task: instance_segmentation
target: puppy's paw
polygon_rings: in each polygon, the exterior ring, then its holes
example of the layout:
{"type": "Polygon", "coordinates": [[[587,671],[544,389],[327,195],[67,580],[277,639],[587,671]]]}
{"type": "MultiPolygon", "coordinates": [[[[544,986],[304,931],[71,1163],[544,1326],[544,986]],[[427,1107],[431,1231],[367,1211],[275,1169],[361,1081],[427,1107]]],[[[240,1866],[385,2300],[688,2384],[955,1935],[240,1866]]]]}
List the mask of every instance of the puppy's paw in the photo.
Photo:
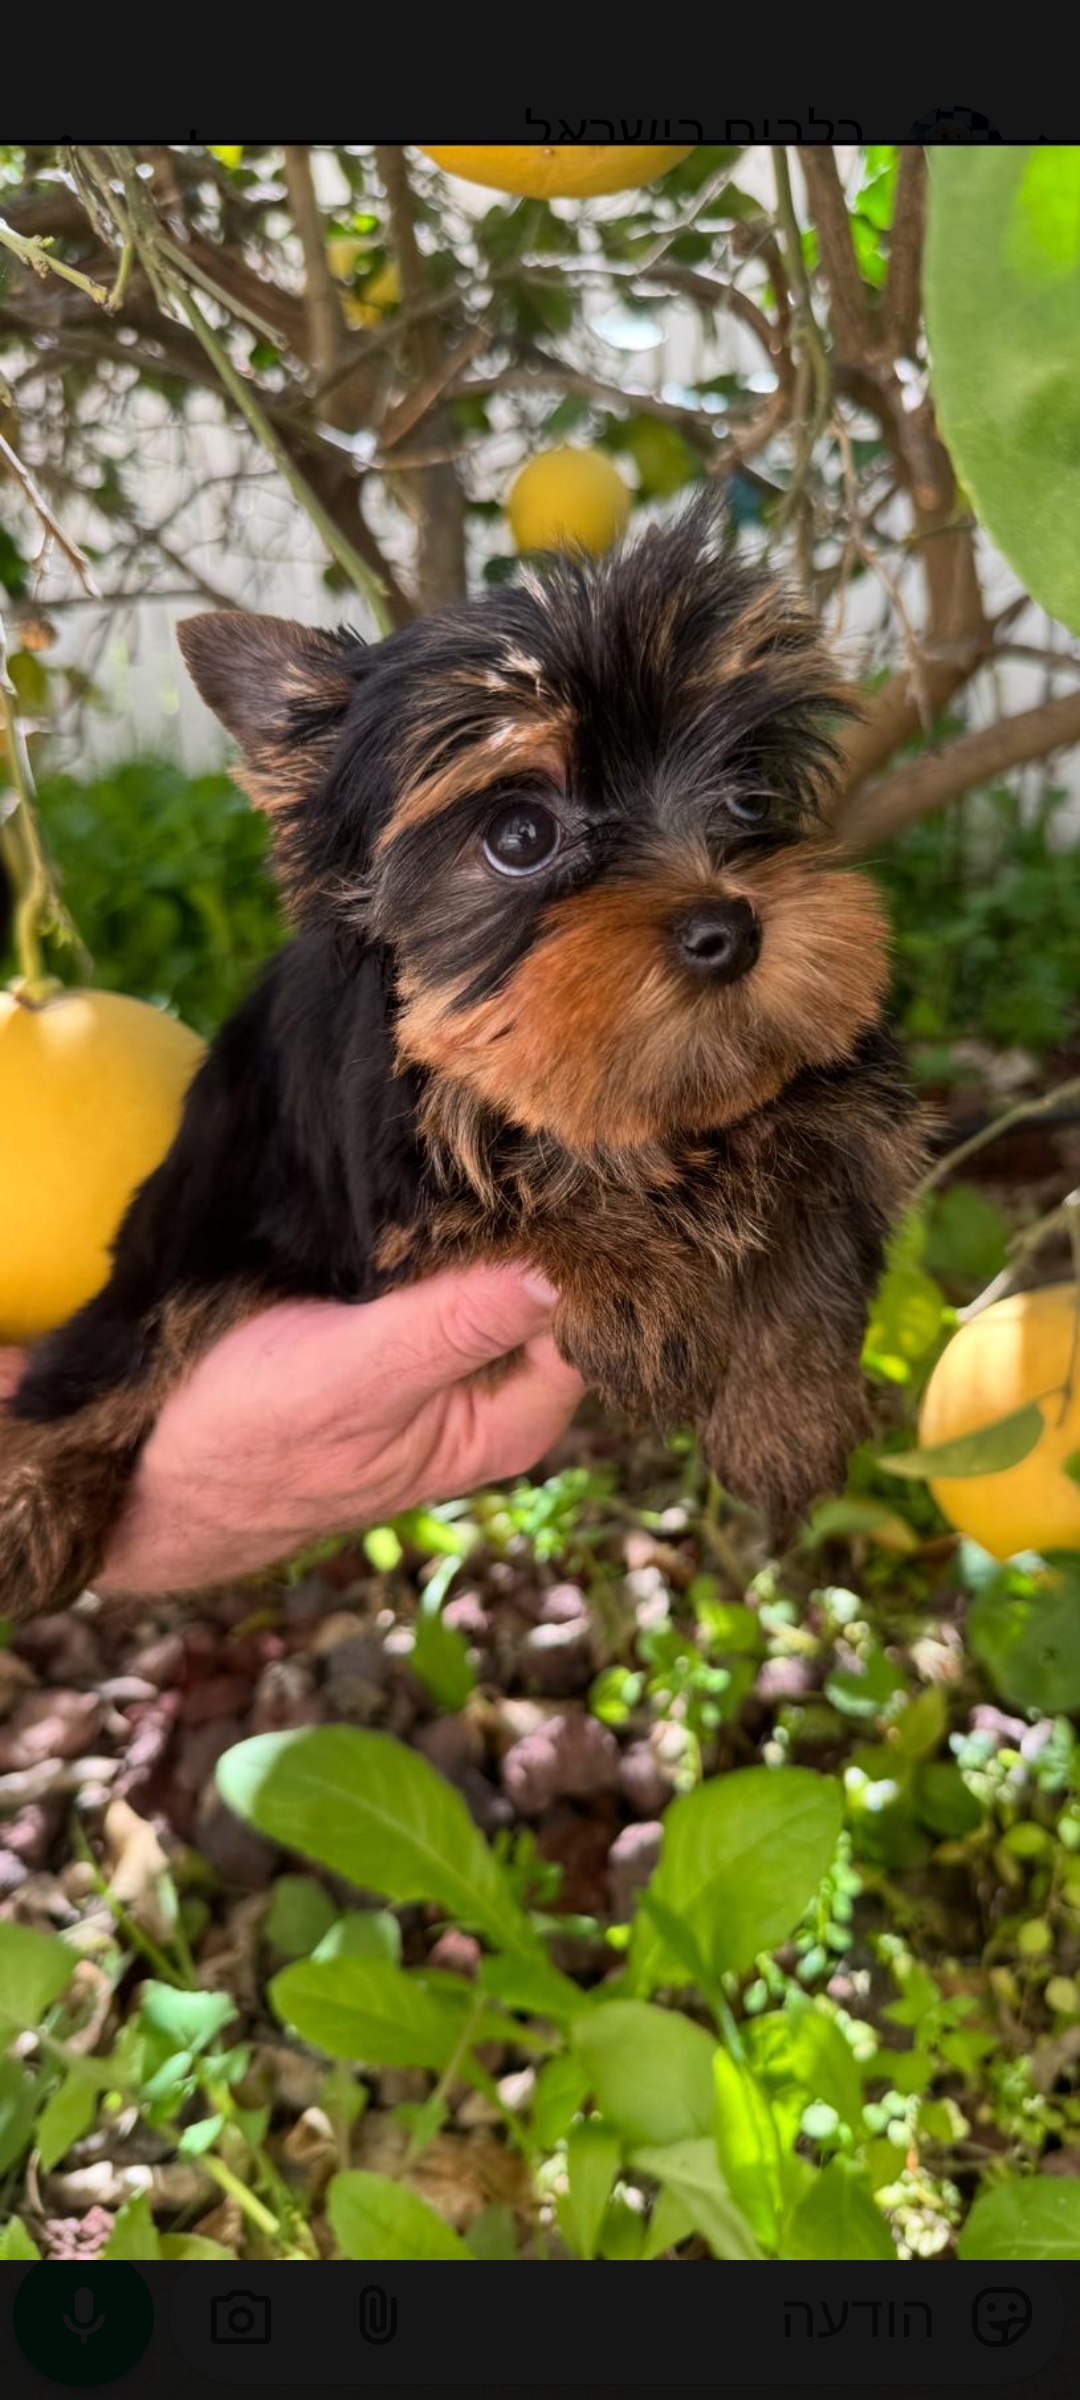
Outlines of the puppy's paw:
{"type": "Polygon", "coordinates": [[[0,1416],[0,1612],[16,1621],[62,1608],[75,1600],[101,1568],[108,1531],[120,1507],[131,1462],[96,1448],[77,1448],[59,1428],[28,1424],[6,1413],[0,1416]]]}

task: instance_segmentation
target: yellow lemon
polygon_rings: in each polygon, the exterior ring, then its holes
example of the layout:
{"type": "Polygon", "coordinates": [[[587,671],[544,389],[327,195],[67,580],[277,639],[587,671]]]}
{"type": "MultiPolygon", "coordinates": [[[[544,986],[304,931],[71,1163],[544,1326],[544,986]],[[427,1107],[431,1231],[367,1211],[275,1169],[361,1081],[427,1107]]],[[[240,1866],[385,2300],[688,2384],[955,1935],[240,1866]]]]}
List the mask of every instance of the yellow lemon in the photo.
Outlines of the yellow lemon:
{"type": "Polygon", "coordinates": [[[648,184],[687,156],[694,145],[568,144],[468,145],[418,145],[424,152],[446,171],[464,179],[511,194],[542,199],[590,197],[648,184]]]}
{"type": "Polygon", "coordinates": [[[515,542],[520,551],[582,548],[596,556],[604,552],[624,530],[630,511],[630,492],[609,457],[594,450],[563,447],[539,455],[522,467],[511,488],[506,506],[515,542]]]}
{"type": "Polygon", "coordinates": [[[1071,1396],[1063,1398],[1072,1356],[1077,1291],[1070,1283],[1002,1298],[960,1328],[940,1359],[929,1382],[920,1418],[920,1444],[928,1449],[970,1433],[1034,1401],[1041,1403],[1045,1429],[1032,1451],[1013,1467],[989,1474],[935,1481],[930,1488],[949,1521],[1000,1560],[1026,1550],[1080,1547],[1080,1486],[1065,1470],[1065,1461],[1080,1451],[1080,1376],[1074,1372],[1071,1396]]]}
{"type": "Polygon", "coordinates": [[[107,992],[62,992],[38,1006],[25,1005],[9,992],[0,991],[0,1340],[25,1342],[57,1325],[101,1287],[109,1270],[108,1248],[133,1191],[163,1158],[177,1128],[184,1094],[204,1047],[187,1027],[146,1004],[107,992]]]}
{"type": "Polygon", "coordinates": [[[376,324],[386,312],[399,305],[401,298],[400,278],[396,262],[390,260],[374,275],[365,281],[359,292],[346,292],[343,296],[343,308],[347,321],[354,326],[370,326],[376,324]]]}

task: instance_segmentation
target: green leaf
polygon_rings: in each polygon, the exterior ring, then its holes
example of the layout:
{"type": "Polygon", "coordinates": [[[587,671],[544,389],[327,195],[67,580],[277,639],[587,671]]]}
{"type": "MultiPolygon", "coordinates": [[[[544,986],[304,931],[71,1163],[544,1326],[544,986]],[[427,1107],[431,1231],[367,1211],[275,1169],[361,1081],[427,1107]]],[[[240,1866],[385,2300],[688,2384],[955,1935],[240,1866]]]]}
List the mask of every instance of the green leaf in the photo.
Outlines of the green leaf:
{"type": "Polygon", "coordinates": [[[617,2126],[629,2144],[664,2144],[712,2131],[715,2114],[713,2075],[715,2039],[682,2014],[630,1999],[602,2002],[577,2019],[572,2030],[574,2049],[588,2074],[589,2086],[601,2114],[617,2126]]]}
{"type": "Polygon", "coordinates": [[[727,2188],[758,2240],[768,2248],[776,2248],[783,2194],[782,2162],[776,2125],[766,2096],[749,2068],[726,2052],[717,2051],[713,2064],[716,2110],[716,2140],[719,2163],[727,2188]]]}
{"type": "Polygon", "coordinates": [[[221,2114],[213,2113],[194,2122],[182,2131],[177,2146],[179,2153],[184,2156],[200,2156],[212,2148],[223,2128],[225,2120],[221,2114]]]}
{"type": "Polygon", "coordinates": [[[86,2078],[76,2070],[69,2074],[48,2101],[38,2122],[35,2142],[44,2168],[47,2173],[64,2157],[74,2142],[81,2138],[93,2122],[96,2108],[96,2083],[93,2077],[86,2078]]]}
{"type": "Polygon", "coordinates": [[[632,2164],[636,2170],[654,2177],[676,2202],[681,2203],[691,2224],[708,2242],[716,2259],[758,2259],[762,2256],[749,2225],[731,2198],[721,2175],[714,2141],[702,2137],[662,2146],[649,2146],[633,2153],[632,2164]]]}
{"type": "Polygon", "coordinates": [[[398,2260],[469,2260],[471,2255],[465,2244],[437,2212],[410,2190],[385,2176],[357,2169],[337,2175],[331,2180],[328,2191],[328,2216],[338,2246],[345,2258],[372,2262],[398,2260]]]}
{"type": "Polygon", "coordinates": [[[1043,1568],[1029,1570],[1015,1563],[1001,1568],[983,1586],[968,1610],[966,1631],[970,1647],[989,1672],[998,1695],[1013,1704],[1048,1716],[1080,1709],[1080,1568],[1063,1557],[1043,1568]]]}
{"type": "Polygon", "coordinates": [[[641,2255],[648,2260],[656,2259],[665,2252],[676,2247],[694,2231],[693,2221],[683,2202],[669,2189],[661,2188],[654,2203],[646,2230],[641,2255]]]}
{"type": "Polygon", "coordinates": [[[920,1820],[943,1839],[959,1839],[973,1831],[982,1823],[983,1811],[978,1800],[965,1781],[959,1767],[953,1762],[929,1762],[919,1769],[914,1788],[915,1805],[920,1820]]]}
{"type": "Polygon", "coordinates": [[[341,1958],[324,1962],[309,1960],[285,1969],[271,1981],[268,1996],[277,2016],[304,2040],[328,2056],[370,2066],[409,2066],[442,2069],[451,2057],[472,2004],[472,1995],[465,1989],[459,1997],[431,1989],[419,1975],[382,1960],[341,1958]]]}
{"type": "Polygon", "coordinates": [[[451,1713],[460,1710],[475,1688],[476,1676],[469,1658],[466,1640],[459,1629],[445,1625],[439,1613],[422,1611],[417,1618],[414,1645],[408,1662],[440,1709],[451,1713]]]}
{"type": "Polygon", "coordinates": [[[516,2225],[513,2210],[505,2204],[491,2203],[473,2219],[464,2237],[470,2255],[475,2259],[505,2262],[513,2261],[517,2255],[516,2225]]]}
{"type": "Polygon", "coordinates": [[[160,2237],[160,2255],[162,2259],[194,2262],[235,2261],[236,2253],[207,2237],[192,2233],[167,2234],[160,2237]]]}
{"type": "Polygon", "coordinates": [[[1075,538],[1080,500],[1080,149],[1048,144],[933,149],[924,286],[934,394],[945,441],[980,518],[1032,597],[1074,632],[1080,632],[1080,553],[1075,538]]]}
{"type": "Polygon", "coordinates": [[[968,1434],[937,1446],[905,1452],[881,1453],[876,1464],[883,1472],[914,1480],[966,1478],[1001,1472],[1018,1464],[1032,1452],[1043,1434],[1044,1422],[1041,1408],[1032,1402],[968,1434]]]}
{"type": "Polygon", "coordinates": [[[0,2230],[0,2262],[38,2262],[40,2254],[20,2218],[16,2216],[9,2219],[0,2230]]]}
{"type": "Polygon", "coordinates": [[[226,1994],[183,1990],[155,1981],[148,1981],[142,1988],[140,1999],[140,2016],[156,2033],[166,2036],[177,2048],[195,2055],[207,2048],[226,2024],[237,2016],[236,2003],[226,1994]]]}
{"type": "Polygon", "coordinates": [[[15,1923],[1,1923],[0,1928],[0,2043],[13,2035],[36,2030],[47,2011],[69,1983],[78,1961],[75,1952],[58,1938],[15,1923]]]}
{"type": "Polygon", "coordinates": [[[875,2203],[867,2177],[847,2159],[836,2159],[818,2174],[795,2209],[785,2235],[782,2256],[792,2260],[894,2260],[897,2254],[886,2223],[875,2203]]]}
{"type": "Polygon", "coordinates": [[[831,1539],[868,1538],[882,1547],[900,1554],[910,1554],[919,1548],[919,1538],[907,1522],[880,1502],[856,1497],[848,1497],[819,1503],[814,1510],[803,1538],[803,1547],[811,1551],[831,1539]]]}
{"type": "Polygon", "coordinates": [[[1061,1471],[1076,1483],[1080,1484],[1080,1448],[1068,1454],[1061,1462],[1061,1471]]]}
{"type": "Polygon", "coordinates": [[[271,1838],[305,1854],[363,1888],[379,1891],[395,1902],[436,1902],[460,1925],[479,1928],[496,1946],[534,1953],[539,1941],[516,1901],[507,1878],[470,1817],[463,1799],[422,1756],[385,1734],[342,1727],[257,1736],[226,1753],[216,1769],[221,1796],[235,1812],[271,1838]]]}
{"type": "Polygon", "coordinates": [[[34,2126],[38,2101],[38,2083],[13,2059],[0,2057],[0,2176],[18,2162],[29,2146],[34,2126]]]}
{"type": "Polygon", "coordinates": [[[481,1963],[480,1978],[483,1988],[510,2008],[534,2013],[551,2019],[557,2024],[568,2024],[590,2005],[589,1995],[540,1954],[534,1958],[516,1956],[484,1959],[481,1963]]]}
{"type": "Polygon", "coordinates": [[[275,1879],[263,1925],[263,1935],[268,1944],[287,1958],[309,1957],[336,1922],[339,1912],[329,1894],[309,1876],[287,1874],[275,1879]]]}
{"type": "Polygon", "coordinates": [[[980,2195],[958,2237],[958,2249],[960,2260],[1025,2262],[1080,2259],[1080,2178],[1036,2176],[1008,2181],[980,2195]]]}
{"type": "Polygon", "coordinates": [[[931,1276],[959,1279],[982,1290],[1004,1266],[1008,1252],[1009,1228],[1002,1211],[975,1185],[959,1182],[940,1194],[934,1194],[928,1216],[924,1262],[931,1276]]]}
{"type": "Polygon", "coordinates": [[[614,2128],[595,2118],[574,2127],[567,2139],[567,2202],[562,2219],[581,2257],[589,2260],[595,2257],[604,2216],[620,2159],[620,2139],[614,2128]]]}
{"type": "MultiPolygon", "coordinates": [[[[740,1971],[791,1933],[832,1862],[841,1823],[841,1795],[837,1782],[807,1769],[751,1767],[709,1782],[674,1802],[665,1813],[663,1853],[651,1887],[660,1903],[685,1925],[713,1975],[740,1971]]],[[[635,1922],[632,1952],[638,1972],[652,1986],[661,1981],[684,1983],[691,1978],[682,1959],[669,1955],[654,1926],[641,1915],[635,1922]]]]}
{"type": "Polygon", "coordinates": [[[591,2087],[588,2069],[571,2050],[552,2058],[539,2072],[533,2094],[531,2124],[535,2140],[545,2150],[551,2150],[567,2132],[575,2116],[583,2109],[591,2087]]]}
{"type": "Polygon", "coordinates": [[[839,2026],[814,2002],[795,1995],[784,2010],[748,2021],[744,2034],[754,2067],[768,2095],[784,2141],[793,2145],[805,2108],[821,2102],[833,2108],[841,2122],[856,2132],[862,2123],[862,2087],[858,2063],[839,2026]]]}
{"type": "Polygon", "coordinates": [[[158,2261],[161,2257],[160,2240],[146,2193],[140,2193],[123,2205],[117,2214],[109,2240],[102,2254],[104,2260],[158,2261]]]}
{"type": "Polygon", "coordinates": [[[388,1960],[395,1965],[401,1962],[401,1930],[397,1919],[391,1912],[382,1910],[355,1910],[338,1917],[319,1942],[311,1956],[319,1962],[332,1958],[345,1957],[388,1960]]]}
{"type": "Polygon", "coordinates": [[[914,1371],[938,1343],[947,1314],[944,1297],[938,1285],[915,1265],[891,1266],[882,1279],[873,1304],[863,1350],[863,1363],[869,1372],[892,1384],[909,1382],[914,1371]]]}

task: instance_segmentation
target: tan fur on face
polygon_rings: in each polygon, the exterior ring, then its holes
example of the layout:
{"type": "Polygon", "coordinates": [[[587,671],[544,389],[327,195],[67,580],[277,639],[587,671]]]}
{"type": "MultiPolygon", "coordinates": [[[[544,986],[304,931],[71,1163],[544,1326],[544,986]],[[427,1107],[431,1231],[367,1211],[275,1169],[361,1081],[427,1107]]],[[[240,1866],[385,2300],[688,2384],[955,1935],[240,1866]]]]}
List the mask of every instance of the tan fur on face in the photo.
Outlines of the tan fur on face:
{"type": "MultiPolygon", "coordinates": [[[[409,785],[377,847],[382,850],[405,830],[423,822],[462,800],[512,776],[538,777],[560,785],[564,771],[564,757],[560,742],[566,732],[566,720],[555,711],[531,721],[509,717],[496,723],[481,736],[409,785]]],[[[430,737],[424,747],[430,756],[430,737]]]]}
{"type": "Polygon", "coordinates": [[[572,1150],[626,1147],[730,1123],[767,1103],[802,1067],[831,1064],[849,1055],[878,1012],[887,977],[884,924],[876,894],[867,879],[830,870],[800,850],[717,875],[692,858],[634,883],[599,888],[555,904],[538,943],[495,996],[455,1013],[447,993],[406,977],[398,1039],[402,1056],[463,1084],[507,1118],[532,1132],[546,1131],[572,1150]],[[738,983],[713,989],[680,969],[670,941],[673,924],[683,911],[706,898],[747,898],[761,920],[762,950],[755,968],[738,983]]]}

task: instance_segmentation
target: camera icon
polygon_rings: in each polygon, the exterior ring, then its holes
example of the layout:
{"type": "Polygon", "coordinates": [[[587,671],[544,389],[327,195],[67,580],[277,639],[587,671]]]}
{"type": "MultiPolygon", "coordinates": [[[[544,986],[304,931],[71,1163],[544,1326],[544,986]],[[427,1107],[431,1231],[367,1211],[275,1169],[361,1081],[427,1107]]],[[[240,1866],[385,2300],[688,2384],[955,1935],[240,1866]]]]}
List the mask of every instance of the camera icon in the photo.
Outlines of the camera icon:
{"type": "Polygon", "coordinates": [[[267,2343],[270,2338],[270,2304],[268,2299],[245,2291],[234,2291],[213,2299],[211,2310],[211,2339],[215,2344],[234,2343],[267,2343]]]}

